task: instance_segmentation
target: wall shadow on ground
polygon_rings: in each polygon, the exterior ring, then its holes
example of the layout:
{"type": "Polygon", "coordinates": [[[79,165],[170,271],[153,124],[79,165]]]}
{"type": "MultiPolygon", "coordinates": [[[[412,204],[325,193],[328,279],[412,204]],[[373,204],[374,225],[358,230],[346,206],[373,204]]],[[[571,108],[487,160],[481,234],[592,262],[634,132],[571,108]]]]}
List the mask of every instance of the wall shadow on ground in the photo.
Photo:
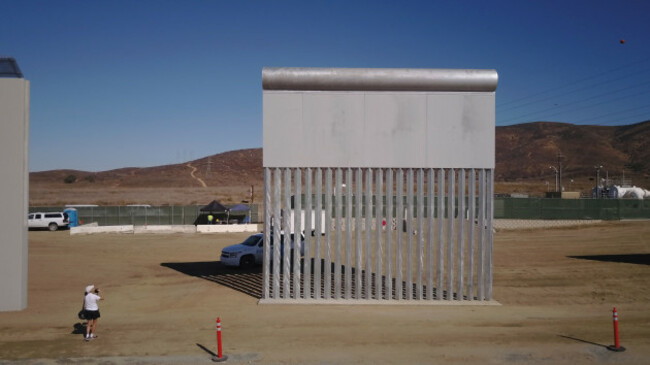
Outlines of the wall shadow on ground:
{"type": "Polygon", "coordinates": [[[161,266],[170,268],[184,274],[197,277],[217,283],[246,294],[258,299],[262,299],[262,266],[257,266],[250,269],[231,268],[218,261],[211,261],[207,262],[187,262],[161,263],[161,266]]]}
{"type": "Polygon", "coordinates": [[[600,261],[605,262],[610,262],[625,263],[646,265],[650,265],[650,254],[622,254],[620,255],[599,255],[577,256],[567,256],[570,258],[579,259],[600,261]]]}
{"type": "MultiPolygon", "coordinates": [[[[226,266],[219,261],[210,261],[206,262],[181,262],[161,263],[160,265],[174,270],[184,274],[208,280],[225,286],[258,299],[262,299],[263,285],[263,279],[262,266],[256,266],[250,269],[234,268],[226,266]]],[[[320,292],[321,298],[325,296],[325,262],[321,259],[321,279],[320,292]]],[[[334,298],[335,274],[335,264],[331,263],[330,279],[331,287],[330,297],[334,298]]],[[[281,265],[279,279],[279,295],[283,297],[285,278],[283,274],[283,268],[281,265]]],[[[344,297],[345,266],[341,266],[341,297],[344,297]]],[[[293,267],[288,278],[290,297],[293,297],[293,267]]],[[[270,294],[273,298],[273,267],[270,267],[270,294]]],[[[312,258],[311,267],[311,288],[314,288],[314,262],[312,258]]],[[[351,282],[355,284],[357,271],[352,267],[351,274],[351,282]]],[[[406,282],[402,281],[402,298],[406,298],[406,282]]],[[[392,291],[391,296],[395,297],[396,280],[392,278],[392,291]]],[[[412,282],[412,297],[416,300],[416,284],[412,282]]],[[[380,288],[385,288],[386,277],[382,275],[380,288]]],[[[362,269],[361,274],[362,282],[366,283],[366,272],[362,269]]],[[[360,294],[362,298],[366,298],[365,284],[360,294]]],[[[447,299],[447,291],[441,291],[442,299],[447,299]]],[[[376,275],[371,273],[371,283],[375,283],[376,275]]],[[[351,288],[351,297],[356,299],[356,292],[351,288]]],[[[301,297],[303,294],[303,286],[301,277],[301,297]]],[[[386,292],[382,291],[381,295],[385,298],[386,292]]],[[[457,299],[457,294],[453,293],[453,299],[457,299]]],[[[432,294],[436,295],[437,291],[435,287],[432,294]]],[[[467,300],[467,296],[463,296],[463,300],[467,300]]],[[[423,285],[423,292],[427,287],[423,285]]],[[[377,293],[373,293],[374,298],[377,293]]]]}

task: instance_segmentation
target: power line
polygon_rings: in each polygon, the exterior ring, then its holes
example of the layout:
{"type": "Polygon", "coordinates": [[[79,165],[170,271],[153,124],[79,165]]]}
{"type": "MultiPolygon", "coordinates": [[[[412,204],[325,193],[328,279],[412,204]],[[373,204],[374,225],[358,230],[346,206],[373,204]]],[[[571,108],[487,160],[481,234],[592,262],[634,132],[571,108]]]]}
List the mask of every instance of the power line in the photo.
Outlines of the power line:
{"type": "Polygon", "coordinates": [[[553,116],[564,113],[569,113],[610,103],[628,98],[634,96],[644,95],[645,94],[650,93],[650,89],[641,92],[631,93],[626,93],[621,96],[612,99],[611,96],[650,84],[650,80],[628,87],[621,88],[616,90],[609,91],[599,94],[593,95],[589,97],[572,102],[566,103],[562,105],[541,109],[523,114],[503,120],[502,122],[506,123],[514,120],[521,119],[528,116],[545,113],[551,110],[555,110],[555,112],[550,114],[545,114],[545,117],[553,116]],[[596,103],[592,103],[576,108],[568,109],[566,108],[589,101],[590,101],[604,97],[610,97],[609,99],[596,103]],[[557,111],[557,109],[565,109],[561,110],[557,111]]]}
{"type": "Polygon", "coordinates": [[[650,90],[643,90],[634,93],[633,89],[645,88],[650,82],[646,75],[650,68],[650,56],[639,60],[570,82],[566,84],[496,105],[498,115],[510,114],[514,110],[520,109],[552,100],[565,99],[570,95],[578,93],[582,97],[569,101],[563,100],[551,106],[546,106],[533,111],[527,111],[516,116],[512,116],[499,120],[499,124],[509,124],[525,118],[529,119],[536,115],[541,116],[536,120],[541,120],[564,113],[569,114],[584,111],[592,116],[578,122],[599,120],[615,115],[620,119],[636,116],[647,116],[648,112],[637,112],[647,110],[645,105],[634,105],[644,101],[637,97],[647,94],[650,90]],[[623,103],[634,107],[608,113],[602,113],[602,105],[621,101],[629,98],[633,103],[623,103]],[[639,82],[625,87],[621,82],[634,77],[639,82]],[[639,64],[645,65],[636,70],[622,74],[623,71],[639,64]],[[607,84],[613,85],[609,90],[598,93],[607,84]],[[601,78],[608,75],[607,80],[601,78]]]}
{"type": "MultiPolygon", "coordinates": [[[[621,80],[636,76],[637,77],[639,76],[639,72],[633,72],[635,73],[630,73],[623,76],[615,79],[600,82],[583,86],[573,90],[558,94],[555,94],[551,96],[526,103],[500,110],[502,112],[506,112],[512,110],[521,108],[525,106],[531,105],[545,101],[564,96],[569,95],[581,91],[586,90],[607,84],[618,82],[622,81],[621,80]]],[[[650,68],[641,72],[642,75],[645,72],[650,70],[650,68]]],[[[561,87],[560,89],[565,87],[561,87]]]]}
{"type": "Polygon", "coordinates": [[[542,95],[580,83],[586,81],[610,74],[623,69],[645,62],[650,61],[650,57],[648,57],[643,59],[626,64],[615,68],[604,71],[599,73],[575,80],[571,81],[564,85],[558,87],[554,87],[534,94],[524,96],[520,98],[502,103],[496,107],[501,107],[524,100],[536,97],[542,95]]]}
{"type": "MultiPolygon", "coordinates": [[[[638,110],[648,109],[648,112],[640,113],[628,117],[626,118],[638,117],[646,115],[650,114],[650,110],[650,104],[646,104],[641,106],[613,112],[599,115],[591,118],[581,120],[576,122],[577,123],[592,122],[601,118],[613,115],[625,115],[625,113],[638,110]]],[[[650,115],[649,115],[649,119],[650,119],[650,115]]]]}

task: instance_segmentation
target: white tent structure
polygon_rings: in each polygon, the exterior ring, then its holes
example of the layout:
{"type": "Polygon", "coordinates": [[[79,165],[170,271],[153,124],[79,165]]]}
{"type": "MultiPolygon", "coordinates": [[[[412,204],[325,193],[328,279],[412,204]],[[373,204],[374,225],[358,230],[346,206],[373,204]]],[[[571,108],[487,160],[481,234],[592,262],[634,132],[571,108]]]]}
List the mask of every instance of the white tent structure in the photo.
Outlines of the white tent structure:
{"type": "Polygon", "coordinates": [[[646,199],[650,198],[650,190],[649,190],[634,186],[630,187],[624,187],[617,185],[612,185],[608,190],[608,196],[611,198],[616,198],[623,199],[621,198],[636,199],[646,199]]]}

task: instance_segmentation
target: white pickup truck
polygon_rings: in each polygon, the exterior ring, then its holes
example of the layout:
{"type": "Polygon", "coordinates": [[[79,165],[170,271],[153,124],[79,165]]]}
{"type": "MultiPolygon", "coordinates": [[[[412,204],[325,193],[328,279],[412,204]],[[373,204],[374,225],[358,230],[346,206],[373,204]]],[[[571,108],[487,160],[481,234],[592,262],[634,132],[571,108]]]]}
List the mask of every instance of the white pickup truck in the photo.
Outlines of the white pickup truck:
{"type": "Polygon", "coordinates": [[[46,228],[51,231],[55,231],[61,228],[68,227],[69,221],[68,214],[64,212],[37,212],[33,213],[28,213],[28,228],[33,229],[42,228],[46,228]]]}
{"type": "MultiPolygon", "coordinates": [[[[221,257],[221,261],[224,265],[229,266],[248,268],[252,267],[257,264],[261,264],[263,260],[263,248],[264,238],[263,233],[257,233],[249,237],[241,243],[234,245],[228,246],[222,249],[221,257]]],[[[293,251],[295,247],[294,240],[294,236],[293,232],[290,236],[290,247],[293,257],[293,251]]],[[[284,233],[281,233],[281,243],[280,250],[281,256],[284,252],[284,233]]],[[[301,258],[304,254],[304,237],[302,234],[300,248],[301,258]]],[[[273,236],[271,236],[270,258],[273,258],[273,236]]]]}

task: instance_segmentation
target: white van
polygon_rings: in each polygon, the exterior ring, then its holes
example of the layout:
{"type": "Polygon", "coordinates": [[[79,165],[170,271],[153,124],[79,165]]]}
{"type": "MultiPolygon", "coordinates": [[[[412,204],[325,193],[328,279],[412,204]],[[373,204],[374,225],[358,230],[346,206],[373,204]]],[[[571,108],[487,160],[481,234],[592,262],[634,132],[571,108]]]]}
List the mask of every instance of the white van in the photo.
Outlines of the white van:
{"type": "Polygon", "coordinates": [[[38,212],[34,213],[28,213],[28,228],[46,228],[51,231],[55,231],[60,228],[64,228],[68,226],[69,222],[67,213],[59,212],[38,212]]]}

